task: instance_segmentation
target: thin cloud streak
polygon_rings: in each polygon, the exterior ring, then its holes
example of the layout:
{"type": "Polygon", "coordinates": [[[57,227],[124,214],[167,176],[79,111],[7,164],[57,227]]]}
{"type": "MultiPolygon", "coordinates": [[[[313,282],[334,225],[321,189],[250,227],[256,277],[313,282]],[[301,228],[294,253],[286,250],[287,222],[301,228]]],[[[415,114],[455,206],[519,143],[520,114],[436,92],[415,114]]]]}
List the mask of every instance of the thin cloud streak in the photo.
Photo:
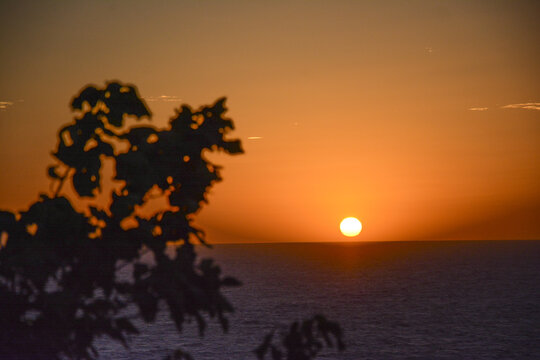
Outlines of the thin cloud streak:
{"type": "Polygon", "coordinates": [[[14,104],[13,102],[7,101],[0,101],[0,111],[4,111],[11,106],[15,105],[14,104]]]}
{"type": "Polygon", "coordinates": [[[471,107],[473,108],[469,108],[468,110],[475,111],[484,111],[488,110],[488,107],[471,107]]]}
{"type": "Polygon", "coordinates": [[[17,103],[23,103],[24,101],[24,99],[17,99],[19,100],[10,101],[6,101],[0,100],[0,112],[2,112],[6,111],[17,103]]]}
{"type": "Polygon", "coordinates": [[[180,102],[183,100],[179,97],[174,95],[162,95],[158,96],[151,96],[143,98],[147,101],[152,102],[162,101],[160,102],[180,102]]]}
{"type": "Polygon", "coordinates": [[[519,109],[536,110],[540,110],[540,102],[530,102],[528,103],[511,104],[500,107],[503,109],[519,109]]]}

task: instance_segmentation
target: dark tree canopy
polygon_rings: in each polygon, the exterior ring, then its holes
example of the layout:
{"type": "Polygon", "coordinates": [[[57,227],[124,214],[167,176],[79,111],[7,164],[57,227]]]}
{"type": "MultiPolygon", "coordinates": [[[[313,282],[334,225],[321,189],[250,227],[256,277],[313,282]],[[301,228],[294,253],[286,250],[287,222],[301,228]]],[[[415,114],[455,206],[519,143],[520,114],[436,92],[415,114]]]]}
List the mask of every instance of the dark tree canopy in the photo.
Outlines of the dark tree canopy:
{"type": "MultiPolygon", "coordinates": [[[[179,333],[186,322],[195,321],[202,336],[209,318],[217,319],[225,332],[228,328],[227,314],[234,310],[222,293],[222,288],[241,285],[235,278],[222,276],[220,268],[210,259],[197,259],[193,244],[207,245],[203,231],[193,226],[194,215],[206,200],[208,189],[221,179],[220,168],[205,157],[206,152],[217,151],[234,154],[243,153],[240,141],[227,139],[226,135],[234,129],[233,122],[225,116],[225,98],[218,99],[213,105],[194,110],[186,105],[182,106],[164,129],[148,126],[124,127],[126,118],[150,118],[150,113],[134,86],[109,81],[104,88],[87,86],[72,100],[71,107],[77,113],[74,121],[59,129],[57,149],[52,153],[58,162],[47,169],[52,182],[51,194],[44,194],[24,212],[0,211],[0,359],[92,359],[98,356],[92,342],[98,337],[105,336],[128,346],[129,335],[140,333],[133,319],[153,322],[160,311],[168,312],[179,333]],[[114,163],[113,181],[117,184],[104,204],[94,201],[103,190],[103,179],[105,162],[114,163]],[[155,197],[161,198],[167,205],[144,216],[142,210],[155,197]]],[[[341,332],[335,332],[332,324],[316,318],[298,332],[298,324],[291,328],[291,334],[284,343],[287,359],[311,359],[322,344],[312,337],[334,335],[341,345],[341,332]],[[307,357],[296,357],[307,345],[307,357]],[[306,344],[302,336],[309,336],[306,344]]],[[[265,345],[256,354],[262,359],[266,350],[279,351],[268,339],[265,345]]],[[[178,349],[169,359],[191,359],[190,355],[178,349]]]]}
{"type": "Polygon", "coordinates": [[[0,231],[3,235],[0,253],[0,320],[2,331],[0,337],[0,357],[37,358],[94,358],[96,354],[91,342],[98,336],[105,335],[125,344],[127,335],[139,332],[124,310],[128,304],[136,304],[140,317],[147,322],[153,321],[163,302],[180,332],[185,321],[195,319],[201,334],[205,328],[205,315],[217,318],[225,331],[228,325],[226,315],[234,309],[221,293],[223,287],[240,285],[236,279],[221,276],[219,268],[209,258],[198,262],[192,245],[194,240],[205,243],[204,233],[192,225],[193,215],[206,200],[207,189],[221,179],[219,167],[204,158],[204,152],[220,150],[230,154],[243,153],[239,140],[226,140],[225,136],[233,127],[233,122],[225,117],[225,97],[196,111],[184,105],[170,121],[167,129],[161,130],[147,125],[123,129],[125,117],[131,116],[140,119],[151,115],[134,86],[111,82],[103,88],[88,86],[72,101],[71,108],[79,113],[75,120],[59,130],[57,149],[52,153],[59,162],[47,170],[55,185],[54,194],[44,194],[26,211],[16,214],[5,211],[0,212],[0,231]],[[87,211],[77,212],[67,198],[61,195],[62,186],[70,182],[80,198],[94,198],[102,188],[102,165],[107,159],[115,161],[115,180],[122,181],[122,187],[112,193],[111,202],[106,207],[89,206],[87,211]],[[157,194],[167,199],[170,206],[149,217],[141,217],[136,210],[157,194]],[[118,277],[117,270],[131,263],[130,281],[118,277]],[[166,253],[166,246],[169,241],[180,242],[172,257],[166,253]],[[153,253],[153,264],[141,260],[142,252],[153,253]],[[126,230],[122,222],[129,218],[135,225],[126,230]]]}

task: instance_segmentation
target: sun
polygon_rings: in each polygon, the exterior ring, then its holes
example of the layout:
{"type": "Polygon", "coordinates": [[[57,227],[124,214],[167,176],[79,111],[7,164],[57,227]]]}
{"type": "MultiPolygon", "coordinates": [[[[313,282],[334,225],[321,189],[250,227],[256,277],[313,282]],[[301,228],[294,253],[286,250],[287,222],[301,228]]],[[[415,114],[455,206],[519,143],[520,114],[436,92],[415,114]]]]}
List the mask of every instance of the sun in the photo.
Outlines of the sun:
{"type": "Polygon", "coordinates": [[[359,220],[354,217],[348,217],[344,219],[343,219],[340,224],[340,229],[344,236],[353,237],[358,235],[362,230],[362,224],[359,220]]]}

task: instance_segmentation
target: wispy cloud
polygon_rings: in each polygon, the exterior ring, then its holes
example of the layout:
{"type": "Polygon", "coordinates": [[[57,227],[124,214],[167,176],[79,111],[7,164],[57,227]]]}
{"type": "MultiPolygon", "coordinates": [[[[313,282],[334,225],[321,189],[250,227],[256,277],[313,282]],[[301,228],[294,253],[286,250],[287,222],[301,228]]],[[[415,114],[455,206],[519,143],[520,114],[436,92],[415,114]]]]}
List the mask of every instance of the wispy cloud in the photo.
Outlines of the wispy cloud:
{"type": "Polygon", "coordinates": [[[14,103],[9,101],[0,101],[0,111],[4,111],[8,109],[10,107],[14,105],[14,103]]]}
{"type": "Polygon", "coordinates": [[[183,100],[179,97],[174,95],[162,95],[158,96],[151,96],[143,98],[147,101],[152,102],[162,101],[160,102],[180,102],[183,100]]]}
{"type": "Polygon", "coordinates": [[[484,111],[488,110],[488,107],[472,107],[467,110],[476,111],[484,111]]]}
{"type": "Polygon", "coordinates": [[[251,136],[246,139],[251,140],[259,140],[263,138],[259,136],[258,136],[251,136]]]}
{"type": "Polygon", "coordinates": [[[500,108],[507,109],[521,109],[536,110],[540,110],[540,102],[531,102],[527,103],[511,104],[503,106],[500,108]]]}
{"type": "Polygon", "coordinates": [[[22,99],[17,99],[19,100],[9,101],[0,100],[0,112],[6,111],[7,110],[11,107],[15,105],[17,103],[21,103],[25,101],[22,99]]]}

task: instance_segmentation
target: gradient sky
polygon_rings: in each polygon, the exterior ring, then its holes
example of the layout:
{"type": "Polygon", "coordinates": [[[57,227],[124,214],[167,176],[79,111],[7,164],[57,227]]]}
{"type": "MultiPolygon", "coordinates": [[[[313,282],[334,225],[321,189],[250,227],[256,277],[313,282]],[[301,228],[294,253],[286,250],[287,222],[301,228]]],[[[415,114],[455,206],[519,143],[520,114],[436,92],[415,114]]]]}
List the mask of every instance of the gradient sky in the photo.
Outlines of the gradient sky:
{"type": "Polygon", "coordinates": [[[227,95],[230,115],[237,127],[232,136],[242,138],[246,154],[234,157],[215,155],[211,159],[224,165],[224,181],[211,189],[210,203],[198,215],[197,221],[208,233],[210,242],[279,241],[343,241],[338,225],[345,216],[357,216],[365,226],[357,240],[477,239],[540,239],[540,1],[223,1],[1,1],[0,6],[0,208],[24,210],[48,185],[46,166],[52,162],[50,152],[55,148],[57,128],[73,119],[67,104],[84,85],[116,79],[137,85],[153,113],[155,126],[163,126],[182,102],[197,107],[227,95]]]}

